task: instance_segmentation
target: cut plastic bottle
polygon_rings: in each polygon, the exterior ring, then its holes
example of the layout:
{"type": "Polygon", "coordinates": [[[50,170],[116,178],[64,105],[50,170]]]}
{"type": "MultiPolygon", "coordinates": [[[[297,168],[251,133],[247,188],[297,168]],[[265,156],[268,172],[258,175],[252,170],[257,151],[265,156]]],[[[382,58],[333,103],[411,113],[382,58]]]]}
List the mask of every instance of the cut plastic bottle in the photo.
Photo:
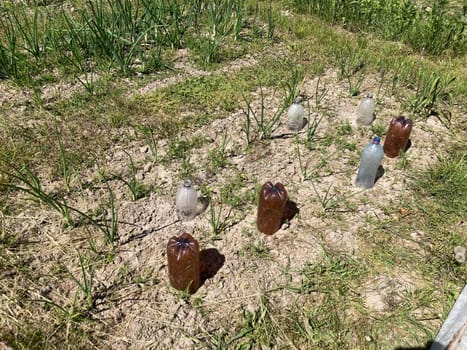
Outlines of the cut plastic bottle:
{"type": "Polygon", "coordinates": [[[183,220],[190,220],[195,216],[197,212],[198,198],[196,190],[192,186],[191,180],[185,180],[182,187],[178,189],[176,196],[176,208],[178,217],[183,220]]]}
{"type": "Polygon", "coordinates": [[[284,186],[280,183],[272,184],[272,182],[266,182],[262,187],[260,192],[257,216],[257,227],[260,232],[268,235],[272,235],[280,229],[284,215],[284,212],[287,199],[287,192],[284,186]]]}
{"type": "Polygon", "coordinates": [[[289,129],[294,131],[298,131],[302,129],[305,123],[304,122],[304,108],[301,103],[302,101],[302,97],[298,96],[294,101],[292,105],[289,108],[287,113],[288,119],[288,127],[289,129]]]}
{"type": "Polygon", "coordinates": [[[375,136],[370,144],[366,145],[362,153],[358,173],[356,180],[356,186],[369,189],[373,187],[374,185],[378,169],[381,163],[383,155],[383,150],[378,136],[375,136]]]}
{"type": "Polygon", "coordinates": [[[168,241],[167,248],[168,269],[170,285],[174,288],[183,291],[188,290],[192,295],[199,288],[200,282],[199,251],[199,244],[189,233],[183,233],[178,237],[174,236],[168,241]]]}
{"type": "Polygon", "coordinates": [[[392,119],[390,123],[388,132],[386,136],[383,148],[384,152],[387,157],[394,158],[398,156],[402,152],[405,150],[413,127],[413,123],[411,119],[406,119],[402,116],[392,119]]]}
{"type": "Polygon", "coordinates": [[[364,125],[370,125],[373,121],[375,118],[375,101],[372,94],[368,94],[360,103],[358,109],[358,114],[357,123],[364,125]]]}

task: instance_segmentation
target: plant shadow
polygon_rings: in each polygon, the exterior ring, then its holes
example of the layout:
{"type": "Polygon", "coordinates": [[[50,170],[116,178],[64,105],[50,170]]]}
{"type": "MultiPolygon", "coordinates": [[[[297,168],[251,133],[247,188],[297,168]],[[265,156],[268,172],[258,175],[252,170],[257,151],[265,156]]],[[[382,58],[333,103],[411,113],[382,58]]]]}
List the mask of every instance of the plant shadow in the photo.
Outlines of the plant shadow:
{"type": "Polygon", "coordinates": [[[220,270],[223,265],[225,261],[225,256],[219,253],[218,249],[212,248],[207,248],[209,249],[204,249],[200,251],[199,255],[200,265],[200,281],[201,279],[200,285],[203,285],[206,280],[214,277],[219,270],[220,270]]]}

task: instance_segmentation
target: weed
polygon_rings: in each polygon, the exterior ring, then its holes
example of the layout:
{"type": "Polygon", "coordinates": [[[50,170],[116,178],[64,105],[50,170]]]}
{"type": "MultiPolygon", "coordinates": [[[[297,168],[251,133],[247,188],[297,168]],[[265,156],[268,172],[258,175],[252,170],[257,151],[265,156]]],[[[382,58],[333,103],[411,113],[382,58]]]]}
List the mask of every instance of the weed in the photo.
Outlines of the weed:
{"type": "MultiPolygon", "coordinates": [[[[94,268],[89,262],[84,260],[83,256],[77,251],[78,256],[79,260],[79,264],[81,273],[81,278],[76,277],[67,267],[67,272],[77,285],[84,298],[86,302],[86,306],[88,310],[94,308],[95,300],[95,295],[93,292],[94,272],[94,268]]],[[[75,299],[76,301],[76,294],[75,299]]]]}
{"type": "Polygon", "coordinates": [[[243,129],[246,135],[247,141],[247,146],[249,146],[252,140],[250,133],[252,122],[254,122],[258,132],[258,136],[260,140],[269,139],[279,126],[281,116],[287,107],[283,98],[279,107],[275,109],[275,111],[272,116],[268,118],[266,115],[266,108],[265,97],[261,83],[260,84],[260,111],[256,112],[253,108],[250,101],[248,101],[244,95],[243,99],[246,104],[246,110],[242,108],[243,113],[246,119],[243,129]]]}
{"type": "Polygon", "coordinates": [[[462,21],[463,15],[463,9],[459,6],[450,6],[452,2],[445,0],[435,2],[433,7],[418,6],[415,2],[405,0],[391,1],[387,0],[381,1],[372,0],[356,3],[352,7],[342,2],[321,0],[317,1],[301,0],[294,0],[294,4],[297,9],[311,12],[332,23],[339,23],[354,31],[372,32],[385,40],[400,40],[410,45],[417,50],[424,50],[428,53],[438,55],[448,50],[452,50],[459,55],[466,51],[466,43],[462,37],[463,27],[462,21]]]}
{"type": "Polygon", "coordinates": [[[142,124],[140,124],[135,127],[137,131],[141,133],[145,139],[146,142],[151,152],[153,159],[154,163],[158,161],[158,150],[156,138],[154,129],[150,126],[142,124]]]}
{"type": "Polygon", "coordinates": [[[375,122],[371,124],[371,129],[373,134],[376,135],[385,136],[387,132],[387,125],[384,124],[379,122],[375,122]]]}
{"type": "Polygon", "coordinates": [[[130,178],[129,180],[125,180],[122,176],[118,177],[129,189],[131,193],[131,198],[134,202],[135,201],[145,196],[149,190],[146,186],[138,182],[136,178],[136,168],[134,164],[133,160],[131,156],[128,152],[124,151],[125,153],[129,157],[130,163],[130,178]]]}
{"type": "Polygon", "coordinates": [[[338,205],[336,198],[335,200],[336,194],[331,194],[331,191],[333,184],[330,184],[326,190],[323,195],[320,194],[315,185],[314,181],[310,178],[309,179],[312,185],[314,191],[324,212],[334,209],[336,209],[338,205]]]}
{"type": "Polygon", "coordinates": [[[242,248],[240,253],[243,255],[253,258],[266,259],[270,258],[270,249],[266,246],[262,240],[257,240],[255,243],[249,242],[245,244],[242,248]]]}
{"type": "Polygon", "coordinates": [[[31,171],[26,166],[18,167],[2,159],[3,163],[8,170],[0,170],[11,182],[1,183],[1,186],[24,192],[28,194],[33,198],[48,205],[55,210],[60,213],[65,220],[66,224],[71,227],[75,224],[71,215],[71,208],[69,207],[64,199],[60,200],[45,192],[42,187],[40,179],[31,171]],[[11,181],[17,181],[24,186],[13,184],[11,181]]]}
{"type": "Polygon", "coordinates": [[[210,163],[210,167],[212,171],[216,171],[220,169],[225,167],[228,163],[228,156],[226,148],[227,146],[228,141],[227,136],[227,132],[225,129],[220,145],[215,147],[208,152],[208,158],[210,163]]]}
{"type": "Polygon", "coordinates": [[[284,91],[285,98],[284,99],[284,104],[288,106],[292,104],[294,100],[298,95],[300,91],[299,87],[302,82],[304,74],[303,69],[299,68],[296,64],[291,64],[290,69],[290,78],[286,82],[282,84],[284,91]]]}
{"type": "Polygon", "coordinates": [[[415,94],[409,98],[409,105],[413,113],[423,113],[427,115],[432,114],[437,112],[436,109],[440,108],[440,103],[444,101],[452,99],[450,88],[456,77],[441,78],[434,73],[428,75],[420,72],[419,74],[418,85],[415,94]]]}
{"type": "Polygon", "coordinates": [[[355,49],[350,46],[345,47],[336,49],[335,55],[339,65],[340,71],[340,76],[347,80],[350,96],[357,96],[360,92],[360,87],[364,79],[365,75],[364,66],[365,68],[364,55],[362,48],[355,49]]]}
{"type": "Polygon", "coordinates": [[[321,76],[318,76],[315,88],[314,95],[315,108],[318,109],[321,107],[323,101],[326,97],[329,91],[329,88],[325,85],[322,87],[320,87],[321,80],[321,76]]]}
{"type": "Polygon", "coordinates": [[[219,239],[219,235],[225,231],[229,225],[228,221],[230,217],[231,213],[231,208],[226,215],[223,215],[223,203],[219,200],[214,200],[211,197],[210,204],[210,220],[209,220],[213,234],[214,234],[214,239],[219,239]]]}

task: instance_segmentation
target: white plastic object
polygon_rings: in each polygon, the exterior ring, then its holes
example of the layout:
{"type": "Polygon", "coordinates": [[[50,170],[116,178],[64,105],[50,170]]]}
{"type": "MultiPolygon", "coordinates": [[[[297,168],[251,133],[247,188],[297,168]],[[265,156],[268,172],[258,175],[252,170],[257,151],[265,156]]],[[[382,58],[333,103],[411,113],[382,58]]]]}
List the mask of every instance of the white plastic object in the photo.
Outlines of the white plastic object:
{"type": "Polygon", "coordinates": [[[177,214],[183,219],[188,219],[193,218],[196,214],[198,199],[197,192],[192,186],[191,180],[185,180],[182,187],[178,189],[176,196],[176,204],[177,214]]]}
{"type": "Polygon", "coordinates": [[[466,249],[462,246],[457,246],[454,248],[455,260],[459,263],[464,263],[466,259],[465,255],[466,253],[466,249]]]}
{"type": "Polygon", "coordinates": [[[365,146],[361,156],[360,164],[356,181],[356,186],[366,188],[368,189],[374,186],[376,176],[383,157],[383,149],[380,143],[381,139],[377,136],[375,136],[372,142],[365,146]]]}
{"type": "Polygon", "coordinates": [[[374,116],[375,108],[375,101],[372,94],[368,94],[360,103],[358,107],[358,116],[357,123],[364,125],[369,125],[373,122],[375,115],[374,116]]]}
{"type": "Polygon", "coordinates": [[[293,104],[289,107],[287,114],[288,118],[288,127],[289,129],[294,131],[298,131],[303,128],[304,124],[304,108],[301,103],[302,99],[299,95],[296,99],[295,97],[293,104]]]}

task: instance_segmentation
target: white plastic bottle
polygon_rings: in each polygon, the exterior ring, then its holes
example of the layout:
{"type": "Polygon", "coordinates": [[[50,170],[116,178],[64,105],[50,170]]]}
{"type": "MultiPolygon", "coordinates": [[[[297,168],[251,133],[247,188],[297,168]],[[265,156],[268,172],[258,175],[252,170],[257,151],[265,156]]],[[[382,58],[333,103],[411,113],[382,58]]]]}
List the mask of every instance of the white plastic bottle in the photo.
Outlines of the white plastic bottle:
{"type": "Polygon", "coordinates": [[[373,122],[374,118],[375,106],[375,101],[372,94],[368,94],[361,102],[359,105],[358,110],[358,116],[357,123],[364,125],[369,125],[373,122]]]}
{"type": "Polygon", "coordinates": [[[187,220],[192,219],[196,215],[198,200],[197,192],[192,186],[191,180],[185,180],[182,187],[178,189],[176,196],[176,206],[177,214],[180,219],[187,220]]]}
{"type": "Polygon", "coordinates": [[[380,143],[380,139],[377,135],[373,139],[372,143],[368,144],[364,149],[361,156],[360,164],[356,181],[356,186],[366,188],[368,189],[373,187],[375,182],[377,171],[381,163],[383,156],[383,149],[380,143]]]}
{"type": "Polygon", "coordinates": [[[303,97],[299,96],[294,99],[293,103],[289,108],[287,113],[288,119],[288,127],[289,129],[294,131],[298,131],[303,128],[304,124],[304,108],[301,103],[302,102],[302,98],[303,97]]]}

